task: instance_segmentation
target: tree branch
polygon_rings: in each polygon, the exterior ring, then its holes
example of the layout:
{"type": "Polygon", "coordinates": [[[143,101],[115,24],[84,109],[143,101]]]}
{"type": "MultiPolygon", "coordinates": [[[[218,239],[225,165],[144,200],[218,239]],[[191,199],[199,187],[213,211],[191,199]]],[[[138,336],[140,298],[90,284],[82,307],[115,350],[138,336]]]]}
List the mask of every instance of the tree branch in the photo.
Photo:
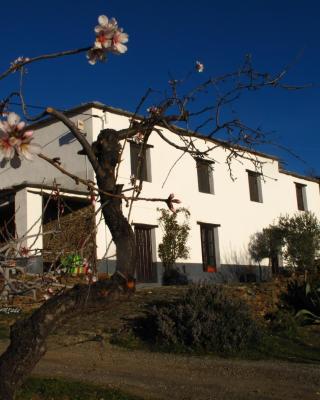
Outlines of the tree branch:
{"type": "Polygon", "coordinates": [[[83,134],[76,126],[66,115],[61,112],[50,107],[45,110],[48,114],[52,115],[62,122],[69,128],[71,132],[80,143],[92,166],[96,174],[99,178],[103,179],[104,173],[95,155],[89,142],[88,142],[83,134]]]}
{"type": "Polygon", "coordinates": [[[0,80],[4,79],[7,76],[12,73],[17,71],[18,70],[22,67],[29,64],[43,60],[56,58],[73,55],[85,52],[91,49],[93,47],[93,46],[76,49],[64,51],[52,53],[44,55],[37,56],[32,58],[23,58],[21,62],[19,62],[16,64],[13,63],[9,68],[0,75],[0,80]]]}
{"type": "Polygon", "coordinates": [[[123,199],[127,202],[130,201],[134,201],[141,200],[139,201],[159,202],[163,202],[167,203],[167,198],[138,198],[134,196],[129,197],[122,194],[116,194],[104,191],[95,186],[94,182],[79,177],[69,172],[60,166],[57,160],[49,158],[43,154],[37,155],[42,159],[46,161],[56,168],[62,173],[68,176],[72,179],[77,183],[81,182],[93,191],[97,193],[100,193],[113,198],[123,199]]]}

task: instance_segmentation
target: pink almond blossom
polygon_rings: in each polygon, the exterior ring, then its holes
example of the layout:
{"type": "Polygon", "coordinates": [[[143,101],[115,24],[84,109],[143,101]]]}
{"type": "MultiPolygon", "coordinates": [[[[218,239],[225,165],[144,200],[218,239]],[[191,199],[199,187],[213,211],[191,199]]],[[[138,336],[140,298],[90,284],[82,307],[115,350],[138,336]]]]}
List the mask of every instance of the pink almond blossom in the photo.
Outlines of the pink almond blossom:
{"type": "Polygon", "coordinates": [[[133,136],[132,140],[136,143],[138,144],[142,143],[144,138],[144,134],[142,132],[138,132],[137,134],[133,136]]]}
{"type": "Polygon", "coordinates": [[[87,58],[90,64],[93,65],[100,61],[106,61],[106,52],[112,52],[116,54],[124,54],[127,50],[127,46],[124,44],[128,42],[128,34],[123,32],[123,29],[118,27],[118,24],[115,18],[108,19],[108,17],[104,15],[100,15],[98,19],[99,24],[95,28],[96,37],[95,42],[93,46],[87,53],[87,58]]]}
{"type": "Polygon", "coordinates": [[[115,32],[112,39],[112,51],[118,54],[122,54],[126,52],[128,47],[123,44],[128,42],[128,34],[123,32],[123,30],[121,29],[115,32]]]}
{"type": "Polygon", "coordinates": [[[156,106],[152,106],[148,108],[147,107],[147,112],[151,114],[158,115],[162,114],[161,113],[161,108],[160,108],[156,106]]]}
{"type": "Polygon", "coordinates": [[[20,255],[23,257],[27,257],[30,253],[30,249],[28,247],[24,246],[22,246],[19,251],[20,255]]]}
{"type": "Polygon", "coordinates": [[[33,160],[35,154],[39,154],[41,150],[41,146],[35,143],[30,143],[33,139],[33,131],[24,131],[25,125],[26,125],[24,121],[20,121],[20,116],[13,112],[7,113],[7,119],[0,122],[0,153],[2,153],[2,157],[7,160],[13,160],[17,156],[23,157],[28,160],[33,160]]]}
{"type": "Polygon", "coordinates": [[[203,65],[200,61],[196,61],[196,65],[195,66],[196,70],[200,73],[204,71],[204,63],[203,65]]]}
{"type": "Polygon", "coordinates": [[[20,146],[17,147],[17,151],[19,155],[30,161],[34,160],[34,156],[40,153],[41,151],[41,147],[40,145],[35,143],[30,143],[33,139],[33,131],[27,131],[23,133],[21,142],[20,146]]]}
{"type": "Polygon", "coordinates": [[[15,146],[18,142],[18,139],[9,136],[6,132],[0,131],[0,154],[2,153],[3,158],[9,160],[13,159],[15,155],[15,146]]]}
{"type": "Polygon", "coordinates": [[[94,48],[98,49],[101,48],[107,49],[111,47],[112,45],[112,39],[114,35],[118,28],[118,26],[117,21],[113,18],[109,20],[107,16],[103,15],[100,15],[98,19],[99,25],[95,27],[96,39],[94,46],[94,48]]]}

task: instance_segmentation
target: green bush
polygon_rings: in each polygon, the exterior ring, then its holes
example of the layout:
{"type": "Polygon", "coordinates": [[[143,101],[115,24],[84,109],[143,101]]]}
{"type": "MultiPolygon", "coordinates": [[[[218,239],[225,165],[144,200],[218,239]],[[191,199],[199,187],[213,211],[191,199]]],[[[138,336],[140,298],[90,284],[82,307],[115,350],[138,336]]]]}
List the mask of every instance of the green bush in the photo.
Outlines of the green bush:
{"type": "Polygon", "coordinates": [[[281,299],[283,306],[290,310],[295,315],[296,319],[299,323],[303,325],[316,323],[319,324],[320,322],[320,284],[319,280],[315,280],[311,282],[302,281],[301,279],[294,279],[296,280],[289,281],[286,292],[281,295],[281,299]]]}
{"type": "Polygon", "coordinates": [[[267,316],[267,318],[270,322],[270,328],[272,332],[277,334],[280,333],[288,337],[295,336],[297,332],[297,322],[293,314],[289,310],[285,309],[279,309],[278,311],[272,314],[267,316]]]}
{"type": "Polygon", "coordinates": [[[255,262],[261,262],[265,258],[269,258],[276,257],[281,251],[281,249],[284,244],[284,239],[282,230],[278,226],[274,225],[269,225],[269,227],[265,228],[260,232],[256,232],[255,234],[251,236],[250,241],[248,246],[248,250],[251,257],[255,262]]]}
{"type": "Polygon", "coordinates": [[[288,282],[287,291],[281,295],[281,299],[285,305],[291,308],[296,313],[303,309],[305,309],[311,312],[316,314],[320,314],[320,281],[315,281],[311,283],[307,282],[297,279],[288,282]]]}
{"type": "Polygon", "coordinates": [[[174,269],[177,259],[185,259],[189,258],[189,249],[187,244],[190,228],[189,224],[190,212],[184,208],[179,208],[174,212],[164,209],[158,209],[157,209],[161,214],[158,220],[160,226],[163,232],[162,242],[158,245],[158,254],[164,266],[165,270],[174,269]],[[179,216],[185,220],[179,221],[179,216]]]}
{"type": "Polygon", "coordinates": [[[228,296],[222,287],[207,284],[205,285],[195,285],[189,288],[183,297],[174,301],[166,301],[153,306],[149,311],[147,317],[139,321],[135,328],[136,333],[139,337],[153,345],[157,345],[166,350],[175,351],[210,351],[230,354],[257,344],[262,336],[260,328],[250,315],[247,305],[237,299],[228,296]]]}
{"type": "Polygon", "coordinates": [[[310,212],[306,212],[302,213],[298,213],[291,217],[287,216],[283,216],[279,218],[278,227],[283,233],[285,244],[284,250],[282,254],[287,263],[301,271],[307,271],[313,273],[317,273],[316,261],[316,257],[320,249],[320,223],[315,215],[310,212]]]}
{"type": "Polygon", "coordinates": [[[312,275],[318,273],[320,261],[319,259],[320,245],[320,223],[315,215],[310,212],[299,213],[289,216],[290,215],[280,216],[277,223],[265,228],[260,232],[255,233],[251,238],[248,248],[249,254],[254,261],[260,263],[262,259],[267,258],[271,260],[277,259],[278,255],[282,255],[287,266],[291,267],[295,270],[302,272],[307,272],[312,275]]]}

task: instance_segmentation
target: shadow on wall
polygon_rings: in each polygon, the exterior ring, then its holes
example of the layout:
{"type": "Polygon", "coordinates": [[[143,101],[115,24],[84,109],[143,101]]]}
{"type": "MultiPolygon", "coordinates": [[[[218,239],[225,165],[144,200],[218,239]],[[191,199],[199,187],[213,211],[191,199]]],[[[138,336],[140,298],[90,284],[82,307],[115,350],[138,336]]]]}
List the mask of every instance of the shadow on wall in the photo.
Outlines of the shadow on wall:
{"type": "Polygon", "coordinates": [[[221,272],[228,282],[261,282],[270,280],[272,276],[271,268],[267,265],[258,265],[254,263],[249,254],[247,247],[243,245],[241,249],[236,249],[230,245],[228,249],[224,249],[224,257],[221,263],[221,272]]]}
{"type": "MultiPolygon", "coordinates": [[[[260,273],[259,266],[253,265],[245,265],[223,264],[220,266],[217,272],[210,273],[203,270],[203,265],[199,263],[177,263],[176,267],[179,271],[187,276],[189,283],[202,283],[202,282],[219,283],[254,282],[267,281],[271,279],[271,271],[269,267],[263,266],[261,268],[261,276],[260,273]]],[[[159,276],[158,283],[162,282],[163,268],[161,263],[157,263],[158,275],[159,276]]]]}

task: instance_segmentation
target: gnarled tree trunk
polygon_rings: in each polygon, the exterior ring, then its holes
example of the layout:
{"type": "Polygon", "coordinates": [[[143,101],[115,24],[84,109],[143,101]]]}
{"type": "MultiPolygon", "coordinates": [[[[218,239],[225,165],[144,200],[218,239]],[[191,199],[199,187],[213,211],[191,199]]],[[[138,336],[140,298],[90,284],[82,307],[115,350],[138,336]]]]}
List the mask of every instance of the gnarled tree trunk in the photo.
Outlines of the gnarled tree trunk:
{"type": "Polygon", "coordinates": [[[99,306],[104,307],[113,302],[128,298],[131,292],[127,287],[127,280],[120,275],[115,274],[113,279],[109,281],[101,281],[91,285],[77,285],[60,295],[55,296],[46,302],[29,317],[18,321],[11,327],[10,340],[10,344],[7,349],[0,358],[0,399],[5,400],[14,400],[16,391],[31,372],[46,351],[46,341],[49,334],[65,320],[76,313],[84,312],[90,306],[99,306]]]}
{"type": "Polygon", "coordinates": [[[130,280],[134,278],[135,272],[136,249],[135,244],[135,237],[131,226],[123,214],[120,207],[119,201],[112,199],[107,201],[106,196],[101,195],[101,202],[104,204],[102,212],[106,223],[111,233],[114,242],[116,246],[117,261],[116,262],[116,270],[122,273],[130,280]]]}
{"type": "Polygon", "coordinates": [[[117,258],[117,271],[119,271],[131,279],[134,277],[135,269],[135,259],[136,255],[135,244],[135,239],[133,231],[127,219],[122,212],[120,194],[121,196],[122,185],[116,185],[115,169],[119,162],[121,147],[118,137],[117,131],[110,129],[106,129],[101,131],[96,142],[93,143],[92,147],[104,176],[97,176],[97,182],[98,186],[101,191],[100,196],[103,216],[106,224],[111,232],[112,238],[116,246],[117,258]],[[112,197],[105,194],[103,192],[111,193],[115,195],[119,195],[119,197],[112,197]]]}
{"type": "MultiPolygon", "coordinates": [[[[78,285],[60,295],[54,297],[45,303],[28,318],[18,321],[11,327],[10,340],[10,345],[0,358],[0,400],[13,400],[16,391],[31,372],[46,351],[46,341],[49,334],[66,319],[76,313],[82,312],[90,305],[103,305],[110,304],[120,298],[126,298],[130,292],[128,288],[128,282],[134,278],[135,266],[135,239],[133,231],[128,221],[122,213],[120,196],[122,185],[116,185],[115,168],[118,163],[121,146],[116,131],[107,128],[99,134],[97,142],[92,143],[92,149],[99,165],[99,174],[96,174],[98,187],[102,191],[100,197],[104,219],[111,233],[116,246],[117,258],[116,273],[111,281],[98,282],[90,286],[86,285],[78,285]],[[111,196],[102,192],[113,194],[111,196]]],[[[84,151],[79,154],[86,154],[84,151]]]]}

